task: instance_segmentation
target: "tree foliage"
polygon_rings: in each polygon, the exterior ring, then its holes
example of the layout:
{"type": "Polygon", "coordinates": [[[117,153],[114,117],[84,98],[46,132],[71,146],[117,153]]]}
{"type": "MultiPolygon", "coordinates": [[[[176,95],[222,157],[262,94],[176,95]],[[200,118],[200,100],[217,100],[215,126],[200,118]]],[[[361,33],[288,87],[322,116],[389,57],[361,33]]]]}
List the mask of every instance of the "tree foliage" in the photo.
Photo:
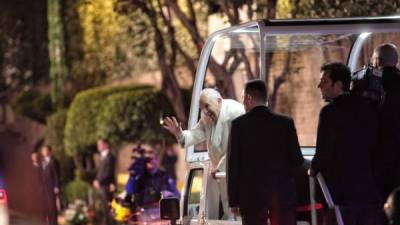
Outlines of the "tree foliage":
{"type": "Polygon", "coordinates": [[[381,16],[386,16],[398,14],[400,11],[400,1],[396,0],[341,0],[343,1],[331,0],[318,1],[312,0],[280,0],[279,3],[282,14],[279,16],[282,18],[322,18],[345,17],[358,17],[381,16]],[[291,14],[292,11],[296,11],[296,15],[291,14]]]}
{"type": "Polygon", "coordinates": [[[60,110],[53,114],[47,118],[47,125],[45,131],[45,138],[46,144],[51,146],[53,150],[53,152],[56,156],[57,158],[61,158],[64,154],[64,134],[65,126],[66,122],[67,112],[66,110],[60,110]]]}
{"type": "Polygon", "coordinates": [[[66,75],[65,50],[62,19],[61,14],[61,0],[47,0],[48,22],[48,33],[49,47],[50,69],[50,76],[52,83],[52,90],[51,94],[53,105],[54,103],[55,108],[62,109],[64,106],[64,82],[66,75]]]}
{"type": "Polygon", "coordinates": [[[68,68],[68,81],[73,92],[82,90],[101,85],[117,77],[133,76],[141,72],[156,69],[150,57],[134,47],[138,45],[147,46],[148,40],[145,34],[146,25],[140,16],[132,15],[128,16],[117,12],[115,0],[92,1],[64,1],[63,14],[65,30],[66,50],[66,57],[68,68]]]}
{"type": "Polygon", "coordinates": [[[111,143],[122,143],[128,141],[133,141],[140,140],[144,142],[160,142],[166,135],[165,131],[160,124],[160,119],[164,113],[171,114],[170,106],[167,99],[160,93],[154,90],[144,90],[146,89],[129,92],[123,92],[111,95],[104,102],[104,106],[97,116],[98,132],[99,136],[110,137],[111,143]]]}
{"type": "Polygon", "coordinates": [[[72,103],[67,115],[67,120],[65,130],[65,144],[66,152],[70,155],[75,155],[80,152],[87,152],[96,142],[98,138],[106,138],[110,140],[115,147],[125,142],[130,142],[140,140],[149,142],[154,141],[160,141],[166,134],[161,128],[159,123],[161,114],[168,115],[171,111],[170,107],[165,99],[161,94],[150,87],[109,87],[107,88],[97,88],[81,92],[77,95],[72,103]]]}
{"type": "MultiPolygon", "coordinates": [[[[116,77],[127,76],[154,70],[160,71],[162,76],[162,91],[172,104],[179,120],[187,121],[187,112],[184,107],[184,101],[178,82],[177,67],[186,66],[194,77],[197,62],[208,34],[208,17],[213,14],[220,15],[225,22],[231,26],[253,19],[293,18],[347,16],[363,16],[376,15],[385,15],[392,14],[396,9],[389,12],[391,1],[370,0],[367,4],[363,1],[358,0],[336,1],[328,0],[324,1],[304,0],[241,0],[229,1],[209,0],[205,1],[195,0],[112,0],[94,1],[67,1],[65,14],[67,43],[67,60],[70,70],[70,76],[73,88],[80,90],[100,84],[116,77]]],[[[231,83],[232,71],[230,66],[235,64],[220,63],[212,57],[208,65],[208,70],[212,73],[225,96],[234,96],[231,83]]],[[[257,73],[248,66],[249,59],[243,51],[236,50],[225,56],[223,62],[238,61],[244,66],[249,79],[255,78],[257,73]]],[[[287,79],[288,70],[285,66],[281,74],[270,86],[274,88],[272,93],[276,93],[283,82],[287,79]]],[[[283,63],[287,65],[293,57],[288,55],[283,63]]],[[[268,61],[273,59],[272,53],[266,57],[268,61]]]]}
{"type": "Polygon", "coordinates": [[[16,97],[14,108],[18,113],[31,119],[37,122],[45,124],[46,122],[46,117],[53,113],[51,98],[50,94],[44,93],[34,90],[28,90],[19,93],[16,97]]]}
{"type": "Polygon", "coordinates": [[[64,134],[67,112],[64,108],[64,110],[60,110],[47,117],[47,124],[44,136],[45,144],[51,146],[52,150],[53,150],[53,154],[58,161],[60,169],[60,181],[62,185],[66,184],[74,178],[74,163],[72,158],[66,155],[64,145],[64,134]]]}
{"type": "Polygon", "coordinates": [[[77,199],[84,200],[85,202],[88,198],[89,193],[88,192],[90,189],[90,184],[81,179],[81,177],[78,170],[75,172],[79,174],[76,174],[75,179],[67,184],[65,188],[65,195],[67,199],[68,202],[72,202],[77,199]]]}
{"type": "MultiPolygon", "coordinates": [[[[183,109],[183,100],[177,82],[176,67],[183,65],[188,66],[194,78],[195,68],[207,36],[208,18],[210,14],[220,13],[222,18],[230,25],[234,25],[255,18],[257,13],[262,11],[257,5],[255,0],[233,1],[217,1],[211,0],[207,1],[189,0],[152,0],[148,1],[140,0],[118,0],[119,11],[128,15],[133,13],[140,14],[146,19],[148,26],[148,34],[155,49],[149,48],[145,51],[154,51],[154,56],[158,64],[158,68],[162,74],[162,90],[171,102],[180,121],[186,121],[187,117],[183,109]],[[247,17],[242,17],[240,10],[245,9],[247,17]]],[[[256,71],[252,71],[247,55],[242,50],[236,50],[226,54],[225,58],[220,64],[212,56],[208,64],[208,68],[216,79],[218,88],[225,96],[234,97],[234,93],[232,82],[232,75],[235,70],[231,68],[231,65],[239,65],[238,62],[242,62],[250,79],[255,78],[256,71]],[[230,61],[235,61],[232,63],[225,63],[230,61]]],[[[274,16],[276,1],[267,1],[264,5],[269,5],[268,15],[274,16]]]]}
{"type": "Polygon", "coordinates": [[[41,81],[45,81],[48,77],[48,60],[46,24],[46,0],[31,1],[27,2],[22,0],[4,0],[0,2],[0,95],[0,102],[9,100],[8,98],[25,87],[34,85],[41,81]]]}

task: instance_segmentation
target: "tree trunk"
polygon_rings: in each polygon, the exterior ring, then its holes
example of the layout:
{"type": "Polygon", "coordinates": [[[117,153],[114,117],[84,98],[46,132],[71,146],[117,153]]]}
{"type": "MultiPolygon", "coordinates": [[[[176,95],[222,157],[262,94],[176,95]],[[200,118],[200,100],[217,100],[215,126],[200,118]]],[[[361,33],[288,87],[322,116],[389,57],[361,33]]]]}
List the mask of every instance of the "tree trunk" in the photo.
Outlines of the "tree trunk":
{"type": "Polygon", "coordinates": [[[167,66],[165,62],[161,62],[160,64],[160,68],[162,72],[162,78],[163,76],[162,83],[162,90],[172,105],[178,121],[182,122],[182,124],[187,124],[188,119],[186,115],[182,93],[176,80],[173,70],[169,67],[167,66]]]}

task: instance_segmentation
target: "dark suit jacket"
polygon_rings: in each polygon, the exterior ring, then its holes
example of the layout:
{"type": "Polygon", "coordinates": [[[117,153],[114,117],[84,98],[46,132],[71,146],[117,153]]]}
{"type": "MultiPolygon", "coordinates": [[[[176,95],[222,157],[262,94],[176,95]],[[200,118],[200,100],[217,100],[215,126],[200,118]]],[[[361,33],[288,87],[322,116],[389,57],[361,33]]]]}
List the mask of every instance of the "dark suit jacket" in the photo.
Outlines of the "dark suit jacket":
{"type": "Polygon", "coordinates": [[[45,213],[49,215],[52,214],[56,214],[57,210],[56,201],[56,196],[54,192],[54,188],[60,188],[58,169],[58,165],[54,158],[50,156],[50,160],[48,164],[43,167],[42,175],[43,181],[43,194],[45,205],[45,213]]]}
{"type": "Polygon", "coordinates": [[[300,149],[294,124],[292,119],[272,112],[265,106],[257,106],[247,113],[239,117],[232,122],[230,141],[228,153],[227,178],[229,203],[230,207],[239,207],[245,209],[263,206],[267,207],[285,205],[294,205],[296,200],[294,180],[291,169],[297,167],[301,166],[304,160],[300,149]]]}
{"type": "Polygon", "coordinates": [[[43,171],[43,180],[45,188],[46,193],[49,192],[54,193],[54,188],[60,188],[59,170],[57,161],[52,157],[50,157],[50,160],[48,164],[44,166],[43,171]]]}
{"type": "Polygon", "coordinates": [[[383,104],[379,109],[379,132],[378,136],[379,138],[378,145],[373,157],[375,169],[375,173],[378,180],[383,189],[384,199],[388,196],[393,189],[400,185],[400,90],[395,92],[387,92],[386,98],[383,104]]]}
{"type": "Polygon", "coordinates": [[[377,136],[377,121],[375,111],[367,100],[359,96],[344,94],[336,98],[329,104],[322,108],[320,115],[317,136],[316,153],[312,161],[311,167],[316,173],[320,171],[325,178],[328,187],[332,195],[333,200],[336,204],[375,203],[378,201],[378,196],[376,186],[372,176],[371,157],[371,152],[376,144],[377,136]]]}
{"type": "Polygon", "coordinates": [[[111,152],[109,152],[105,157],[105,158],[101,160],[99,168],[96,176],[96,180],[100,183],[100,186],[105,187],[109,187],[110,184],[115,184],[115,158],[111,152]]]}

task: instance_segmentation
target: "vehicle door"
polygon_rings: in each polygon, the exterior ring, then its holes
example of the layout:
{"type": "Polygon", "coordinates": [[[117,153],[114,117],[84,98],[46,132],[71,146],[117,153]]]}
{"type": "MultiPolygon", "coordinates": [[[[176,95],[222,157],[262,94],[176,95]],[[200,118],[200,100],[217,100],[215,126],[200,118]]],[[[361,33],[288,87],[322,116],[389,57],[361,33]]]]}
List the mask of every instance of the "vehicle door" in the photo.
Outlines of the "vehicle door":
{"type": "Polygon", "coordinates": [[[181,206],[182,223],[185,225],[197,225],[204,224],[205,215],[204,212],[206,186],[206,182],[208,169],[208,164],[204,162],[193,162],[189,164],[189,168],[186,177],[186,182],[184,188],[182,192],[181,206]]]}

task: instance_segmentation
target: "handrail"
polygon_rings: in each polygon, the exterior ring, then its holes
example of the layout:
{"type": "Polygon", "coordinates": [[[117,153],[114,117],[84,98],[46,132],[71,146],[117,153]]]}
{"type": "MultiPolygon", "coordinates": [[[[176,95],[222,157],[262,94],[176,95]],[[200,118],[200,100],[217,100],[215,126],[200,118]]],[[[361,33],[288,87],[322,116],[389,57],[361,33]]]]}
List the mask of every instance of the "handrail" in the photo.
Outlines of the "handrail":
{"type": "MultiPolygon", "coordinates": [[[[330,209],[334,209],[337,222],[338,225],[344,225],[342,215],[338,206],[334,204],[334,202],[327,186],[324,178],[321,173],[317,173],[316,177],[320,186],[325,199],[330,209]]],[[[314,179],[310,179],[310,182],[314,182],[315,183],[314,179]]],[[[313,198],[315,202],[314,196],[315,198],[315,195],[311,197],[313,198]]],[[[313,209],[311,212],[314,210],[315,210],[315,205],[313,209]]],[[[311,188],[310,190],[311,193],[311,188]]],[[[310,186],[311,187],[311,183],[310,186]]]]}
{"type": "Polygon", "coordinates": [[[222,179],[226,178],[226,172],[223,172],[219,171],[221,172],[217,172],[214,174],[214,178],[218,179],[222,179]]]}
{"type": "MultiPolygon", "coordinates": [[[[336,219],[338,225],[344,225],[343,218],[339,208],[337,205],[335,205],[332,197],[327,186],[324,178],[321,173],[316,174],[316,178],[320,186],[325,199],[329,208],[334,210],[336,219]]],[[[311,212],[311,224],[313,225],[317,225],[316,201],[315,198],[315,178],[311,177],[309,177],[310,196],[311,212]]],[[[226,172],[217,172],[212,175],[216,179],[222,179],[226,178],[226,172]]]]}
{"type": "Polygon", "coordinates": [[[311,224],[313,225],[317,225],[317,217],[316,208],[315,191],[315,180],[314,178],[310,176],[309,179],[310,198],[311,212],[311,224]]]}

